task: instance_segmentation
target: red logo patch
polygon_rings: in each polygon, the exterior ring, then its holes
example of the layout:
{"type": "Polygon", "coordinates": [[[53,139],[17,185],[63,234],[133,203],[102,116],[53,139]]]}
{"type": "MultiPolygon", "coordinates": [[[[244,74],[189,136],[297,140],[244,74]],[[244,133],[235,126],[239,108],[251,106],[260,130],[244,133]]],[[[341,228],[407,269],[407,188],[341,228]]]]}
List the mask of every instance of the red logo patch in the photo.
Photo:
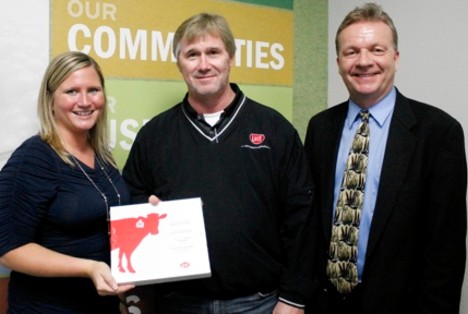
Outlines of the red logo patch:
{"type": "Polygon", "coordinates": [[[250,141],[255,145],[258,145],[262,143],[265,139],[265,135],[263,134],[259,134],[251,133],[249,136],[250,141]]]}
{"type": "Polygon", "coordinates": [[[188,262],[182,262],[180,265],[181,268],[186,268],[190,267],[190,263],[188,262]]]}

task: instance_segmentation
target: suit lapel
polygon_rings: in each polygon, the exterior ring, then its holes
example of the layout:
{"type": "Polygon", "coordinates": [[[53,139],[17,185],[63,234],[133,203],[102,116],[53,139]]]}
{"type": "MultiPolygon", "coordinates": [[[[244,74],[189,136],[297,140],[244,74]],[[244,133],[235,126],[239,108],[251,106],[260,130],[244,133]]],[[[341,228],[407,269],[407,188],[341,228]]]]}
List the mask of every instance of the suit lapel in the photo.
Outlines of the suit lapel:
{"type": "Polygon", "coordinates": [[[324,183],[324,190],[328,192],[323,194],[325,207],[327,210],[323,216],[322,214],[322,223],[325,239],[330,240],[331,231],[333,216],[333,211],[335,206],[334,201],[334,190],[337,156],[342,132],[348,108],[348,101],[337,106],[334,110],[338,111],[331,114],[329,124],[326,128],[324,142],[323,140],[324,152],[323,156],[333,156],[333,158],[325,158],[323,161],[323,166],[325,170],[324,183]]]}
{"type": "Polygon", "coordinates": [[[411,133],[411,129],[416,125],[417,120],[413,113],[409,104],[409,100],[403,96],[398,92],[394,111],[390,127],[380,180],[379,189],[374,212],[367,249],[367,257],[371,254],[374,247],[385,228],[387,222],[392,213],[395,208],[394,204],[398,197],[398,192],[401,188],[411,160],[414,150],[416,146],[417,138],[411,133]]]}

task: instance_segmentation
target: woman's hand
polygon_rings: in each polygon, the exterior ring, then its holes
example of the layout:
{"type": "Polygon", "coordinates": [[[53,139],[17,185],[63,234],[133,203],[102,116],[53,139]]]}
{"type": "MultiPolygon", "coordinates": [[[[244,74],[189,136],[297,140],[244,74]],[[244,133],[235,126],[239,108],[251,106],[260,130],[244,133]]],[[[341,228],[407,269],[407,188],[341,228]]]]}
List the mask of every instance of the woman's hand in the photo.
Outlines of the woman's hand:
{"type": "Polygon", "coordinates": [[[88,273],[95,286],[96,289],[99,295],[104,296],[111,295],[115,295],[123,293],[135,287],[131,284],[118,285],[116,281],[112,276],[110,267],[106,263],[94,261],[91,265],[88,273]]]}

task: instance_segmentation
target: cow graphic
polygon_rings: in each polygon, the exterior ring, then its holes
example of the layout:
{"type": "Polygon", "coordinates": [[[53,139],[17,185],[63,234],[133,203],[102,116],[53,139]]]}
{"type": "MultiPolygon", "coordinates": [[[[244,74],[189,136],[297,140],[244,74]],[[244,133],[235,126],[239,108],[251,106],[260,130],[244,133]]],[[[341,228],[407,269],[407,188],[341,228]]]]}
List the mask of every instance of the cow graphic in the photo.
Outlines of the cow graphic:
{"type": "Polygon", "coordinates": [[[146,236],[150,234],[155,235],[159,233],[159,223],[160,219],[166,218],[167,214],[150,213],[145,217],[131,218],[127,218],[111,221],[111,250],[119,249],[118,260],[119,260],[118,267],[119,271],[124,273],[125,270],[122,264],[123,258],[125,256],[127,263],[127,270],[131,273],[136,273],[131,263],[131,255],[146,236]]]}

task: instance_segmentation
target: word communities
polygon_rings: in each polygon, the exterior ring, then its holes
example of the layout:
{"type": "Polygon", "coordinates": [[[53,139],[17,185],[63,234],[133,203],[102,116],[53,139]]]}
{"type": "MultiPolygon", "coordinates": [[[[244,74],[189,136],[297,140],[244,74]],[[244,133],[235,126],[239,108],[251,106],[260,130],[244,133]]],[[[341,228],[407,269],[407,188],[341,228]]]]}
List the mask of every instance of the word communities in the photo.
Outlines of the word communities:
{"type": "MultiPolygon", "coordinates": [[[[77,50],[88,54],[95,53],[99,58],[106,59],[116,57],[122,60],[158,61],[167,62],[177,62],[172,52],[173,32],[164,33],[157,30],[150,31],[142,29],[134,31],[128,28],[121,27],[116,30],[109,26],[100,26],[93,30],[85,24],[75,24],[69,29],[68,36],[68,48],[71,50],[77,50]]],[[[282,54],[284,47],[281,43],[271,43],[263,41],[255,41],[243,39],[236,39],[236,49],[235,66],[251,68],[281,70],[285,64],[285,59],[282,54]]]]}

